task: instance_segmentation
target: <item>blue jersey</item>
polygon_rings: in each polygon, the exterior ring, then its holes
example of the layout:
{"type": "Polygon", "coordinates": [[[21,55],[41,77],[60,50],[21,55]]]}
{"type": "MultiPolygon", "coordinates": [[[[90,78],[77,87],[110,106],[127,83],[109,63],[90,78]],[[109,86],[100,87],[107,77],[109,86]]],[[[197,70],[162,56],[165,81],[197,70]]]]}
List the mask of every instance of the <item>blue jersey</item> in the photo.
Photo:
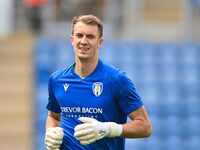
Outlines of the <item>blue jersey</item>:
{"type": "Polygon", "coordinates": [[[74,73],[74,64],[62,70],[58,70],[50,76],[48,88],[49,92],[49,100],[47,105],[47,109],[53,112],[57,113],[61,113],[61,126],[64,130],[64,135],[63,142],[61,146],[61,150],[124,150],[124,138],[119,137],[113,138],[103,138],[97,141],[86,146],[81,145],[80,142],[75,139],[74,134],[74,127],[82,122],[78,121],[78,117],[89,117],[94,118],[102,122],[115,122],[119,124],[124,124],[127,120],[127,115],[143,105],[141,98],[137,94],[133,84],[129,78],[127,77],[125,73],[111,66],[104,63],[103,61],[99,60],[97,65],[94,71],[87,77],[83,79],[78,76],[74,73]]]}

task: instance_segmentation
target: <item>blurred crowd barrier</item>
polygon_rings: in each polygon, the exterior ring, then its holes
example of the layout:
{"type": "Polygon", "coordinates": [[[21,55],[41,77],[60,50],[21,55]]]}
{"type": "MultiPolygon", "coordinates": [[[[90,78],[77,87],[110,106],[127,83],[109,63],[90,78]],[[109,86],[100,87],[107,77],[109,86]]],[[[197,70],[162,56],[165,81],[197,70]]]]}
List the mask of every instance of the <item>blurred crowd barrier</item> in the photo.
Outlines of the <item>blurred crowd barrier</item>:
{"type": "MultiPolygon", "coordinates": [[[[199,98],[200,96],[200,82],[199,78],[200,74],[200,44],[188,42],[182,43],[159,43],[137,42],[106,41],[99,51],[101,59],[125,71],[133,81],[139,93],[143,100],[153,126],[153,133],[151,137],[146,139],[126,139],[126,150],[171,150],[172,148],[175,150],[199,150],[200,146],[200,108],[199,110],[200,102],[199,98]]],[[[35,76],[35,112],[36,116],[35,123],[35,132],[34,143],[35,149],[44,150],[44,145],[45,121],[47,113],[46,106],[48,99],[47,87],[49,75],[56,70],[67,66],[74,62],[73,50],[70,43],[65,41],[61,41],[44,37],[40,37],[35,43],[34,52],[35,76]]]]}

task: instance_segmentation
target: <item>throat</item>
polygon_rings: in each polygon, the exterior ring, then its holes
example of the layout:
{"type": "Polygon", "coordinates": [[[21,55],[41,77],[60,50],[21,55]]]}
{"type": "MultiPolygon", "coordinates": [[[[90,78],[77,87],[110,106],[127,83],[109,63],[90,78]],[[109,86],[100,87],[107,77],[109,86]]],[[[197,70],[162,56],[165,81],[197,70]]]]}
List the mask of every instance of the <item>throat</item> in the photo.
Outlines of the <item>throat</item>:
{"type": "Polygon", "coordinates": [[[74,64],[74,69],[75,75],[76,73],[79,77],[84,78],[85,78],[91,74],[95,69],[97,65],[98,61],[92,62],[91,61],[85,62],[84,63],[79,61],[76,61],[75,66],[74,64]]]}
{"type": "Polygon", "coordinates": [[[74,73],[79,76],[79,77],[83,79],[87,77],[89,75],[86,73],[79,73],[77,70],[77,68],[75,64],[73,71],[74,69],[74,73]]]}

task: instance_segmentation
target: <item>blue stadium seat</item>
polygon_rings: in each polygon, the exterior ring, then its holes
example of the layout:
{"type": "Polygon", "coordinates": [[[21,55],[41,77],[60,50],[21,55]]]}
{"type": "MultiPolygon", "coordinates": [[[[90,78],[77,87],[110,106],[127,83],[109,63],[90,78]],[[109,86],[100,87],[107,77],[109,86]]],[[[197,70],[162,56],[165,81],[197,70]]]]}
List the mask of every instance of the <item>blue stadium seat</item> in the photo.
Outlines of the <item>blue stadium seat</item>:
{"type": "Polygon", "coordinates": [[[184,146],[183,143],[184,141],[179,137],[175,135],[175,136],[168,137],[163,143],[164,150],[172,150],[170,149],[179,150],[184,150],[184,146]]]}
{"type": "Polygon", "coordinates": [[[185,150],[199,150],[200,146],[200,137],[198,136],[194,136],[192,137],[191,137],[187,139],[186,138],[184,144],[185,146],[185,150]]]}
{"type": "Polygon", "coordinates": [[[56,65],[56,69],[62,68],[68,66],[74,62],[74,52],[72,47],[70,43],[68,42],[58,41],[55,43],[56,57],[54,62],[56,65]]]}
{"type": "Polygon", "coordinates": [[[147,144],[147,139],[126,139],[126,141],[125,150],[134,150],[132,149],[137,150],[142,150],[140,149],[144,150],[148,150],[148,145],[147,147],[148,142],[147,144]]]}
{"type": "Polygon", "coordinates": [[[200,138],[200,117],[198,116],[189,116],[191,117],[187,118],[187,124],[186,122],[187,126],[187,129],[191,136],[195,136],[200,138]]]}

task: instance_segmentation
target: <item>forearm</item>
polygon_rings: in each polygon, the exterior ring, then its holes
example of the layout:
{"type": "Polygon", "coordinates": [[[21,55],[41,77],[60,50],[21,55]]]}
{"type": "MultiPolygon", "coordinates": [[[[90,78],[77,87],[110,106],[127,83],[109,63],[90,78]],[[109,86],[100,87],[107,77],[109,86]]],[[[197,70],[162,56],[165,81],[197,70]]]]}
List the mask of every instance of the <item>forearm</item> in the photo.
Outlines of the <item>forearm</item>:
{"type": "Polygon", "coordinates": [[[77,140],[79,140],[82,145],[87,145],[95,141],[105,137],[111,137],[109,138],[116,137],[133,138],[139,138],[146,137],[150,136],[151,132],[151,127],[150,123],[148,119],[143,111],[144,111],[144,107],[139,109],[135,111],[137,112],[132,112],[129,116],[132,120],[132,121],[123,125],[115,123],[116,122],[101,122],[93,118],[83,117],[79,118],[79,121],[84,122],[82,123],[77,125],[74,130],[75,131],[74,136],[75,136],[77,140]],[[144,113],[141,113],[139,112],[143,112],[144,113]],[[141,114],[139,115],[136,114],[141,114]]]}
{"type": "Polygon", "coordinates": [[[50,127],[56,127],[60,126],[60,115],[58,114],[54,114],[56,113],[49,112],[46,120],[46,129],[50,127]]]}
{"type": "Polygon", "coordinates": [[[123,129],[122,134],[121,136],[125,138],[138,138],[147,137],[151,135],[151,127],[150,123],[147,122],[143,120],[136,120],[129,122],[123,125],[123,129]]]}
{"type": "Polygon", "coordinates": [[[150,121],[148,117],[145,109],[143,105],[142,107],[139,108],[130,114],[129,113],[129,117],[132,121],[127,123],[123,125],[123,129],[122,134],[121,136],[127,138],[138,138],[147,137],[151,135],[152,129],[150,121]]]}
{"type": "Polygon", "coordinates": [[[60,126],[59,128],[60,122],[60,114],[58,113],[56,113],[49,111],[46,122],[46,126],[45,139],[45,145],[48,150],[59,150],[60,145],[62,144],[62,141],[64,134],[63,130],[60,126]]]}

